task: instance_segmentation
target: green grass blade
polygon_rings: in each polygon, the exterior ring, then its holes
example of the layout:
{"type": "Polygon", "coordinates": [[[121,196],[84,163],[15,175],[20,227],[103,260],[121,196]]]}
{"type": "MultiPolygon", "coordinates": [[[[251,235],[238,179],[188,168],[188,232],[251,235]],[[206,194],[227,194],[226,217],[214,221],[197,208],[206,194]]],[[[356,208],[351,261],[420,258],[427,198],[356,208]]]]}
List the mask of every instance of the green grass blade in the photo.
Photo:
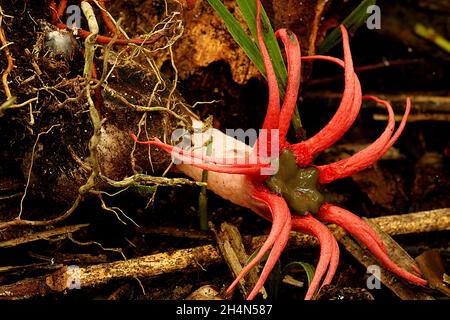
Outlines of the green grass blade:
{"type": "Polygon", "coordinates": [[[298,261],[296,262],[292,262],[286,265],[283,269],[283,274],[286,274],[289,269],[297,267],[300,267],[304,269],[306,273],[308,282],[308,286],[309,286],[314,276],[315,270],[315,269],[311,264],[303,262],[298,261]]]}
{"type": "MultiPolygon", "coordinates": [[[[264,77],[266,77],[266,73],[263,61],[256,42],[257,37],[256,28],[256,0],[237,0],[240,9],[254,39],[253,41],[243,29],[235,18],[224,5],[221,0],[208,0],[209,3],[224,21],[231,35],[252,61],[264,77]]],[[[275,73],[277,78],[282,99],[285,93],[287,82],[287,71],[282,54],[269,19],[264,9],[261,4],[262,11],[261,18],[263,35],[267,49],[271,58],[275,73]]],[[[297,106],[293,113],[292,122],[294,129],[299,136],[302,131],[302,125],[297,106]]]]}
{"type": "MultiPolygon", "coordinates": [[[[376,4],[376,0],[363,0],[342,22],[347,29],[351,28],[356,29],[360,27],[366,20],[369,15],[367,12],[367,8],[372,5],[376,4]]],[[[318,49],[318,53],[321,54],[325,53],[329,51],[341,41],[341,33],[339,27],[337,27],[327,36],[318,49]]]]}
{"type": "MultiPolygon", "coordinates": [[[[282,54],[269,19],[264,9],[261,4],[261,23],[266,46],[272,61],[275,73],[278,80],[280,90],[284,93],[287,82],[287,71],[282,54]]],[[[236,0],[253,37],[255,43],[257,43],[256,18],[256,1],[252,0],[236,0]]]]}
{"type": "Polygon", "coordinates": [[[228,10],[220,0],[208,0],[209,3],[220,16],[224,21],[226,26],[233,38],[244,51],[250,59],[256,66],[265,77],[265,70],[261,55],[257,46],[249,36],[243,29],[235,18],[228,10]]]}
{"type": "MultiPolygon", "coordinates": [[[[281,97],[284,97],[287,84],[287,69],[277,40],[269,19],[261,3],[261,18],[263,35],[267,49],[271,58],[276,76],[278,81],[281,97]]],[[[256,19],[257,8],[256,7],[256,0],[236,0],[255,42],[257,42],[256,19]]],[[[296,105],[292,119],[292,124],[296,132],[298,133],[302,131],[302,126],[300,116],[296,105]]]]}

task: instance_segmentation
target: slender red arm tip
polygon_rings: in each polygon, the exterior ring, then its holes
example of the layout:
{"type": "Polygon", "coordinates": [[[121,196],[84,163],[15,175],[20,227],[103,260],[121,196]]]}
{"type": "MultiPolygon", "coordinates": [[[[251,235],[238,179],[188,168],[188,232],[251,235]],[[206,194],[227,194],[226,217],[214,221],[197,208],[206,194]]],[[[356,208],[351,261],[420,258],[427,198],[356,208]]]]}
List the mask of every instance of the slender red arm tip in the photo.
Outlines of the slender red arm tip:
{"type": "Polygon", "coordinates": [[[389,257],[385,250],[383,250],[384,246],[380,245],[382,242],[373,230],[369,233],[368,229],[371,229],[364,220],[361,219],[347,210],[333,205],[326,204],[321,207],[319,214],[320,219],[340,226],[360,241],[382,262],[385,267],[398,276],[407,280],[412,283],[423,286],[427,285],[427,281],[401,268],[393,261],[389,257]],[[367,228],[363,226],[367,224],[367,228]]]}
{"type": "Polygon", "coordinates": [[[329,229],[309,214],[303,217],[297,216],[292,219],[292,226],[293,230],[307,233],[314,236],[319,240],[320,246],[320,255],[316,270],[305,297],[305,300],[311,300],[320,287],[320,282],[327,271],[327,274],[323,284],[329,284],[335,273],[339,262],[339,248],[335,239],[329,229]]]}
{"type": "MultiPolygon", "coordinates": [[[[286,237],[289,237],[290,227],[290,213],[286,203],[282,198],[265,190],[254,193],[253,197],[263,202],[269,207],[272,217],[273,224],[268,237],[259,251],[252,261],[244,267],[236,278],[226,291],[227,295],[231,293],[234,288],[238,283],[252,268],[258,264],[268,250],[273,246],[272,250],[266,263],[265,268],[272,269],[279,257],[287,241],[286,237]]],[[[252,292],[247,299],[251,299],[259,292],[268,276],[268,275],[262,273],[252,292]]]]}

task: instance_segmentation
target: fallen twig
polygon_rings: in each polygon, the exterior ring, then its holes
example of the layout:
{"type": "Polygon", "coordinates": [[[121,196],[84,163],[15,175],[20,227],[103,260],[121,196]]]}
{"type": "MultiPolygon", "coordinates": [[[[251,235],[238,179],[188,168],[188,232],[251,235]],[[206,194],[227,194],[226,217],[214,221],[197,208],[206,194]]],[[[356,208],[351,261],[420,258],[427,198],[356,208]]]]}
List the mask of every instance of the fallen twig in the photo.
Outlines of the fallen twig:
{"type": "MultiPolygon", "coordinates": [[[[220,227],[220,231],[216,231],[213,226],[212,229],[216,236],[217,242],[222,256],[229,267],[234,277],[237,277],[248,262],[249,258],[245,250],[239,230],[234,226],[224,222],[220,227]]],[[[247,296],[258,280],[258,275],[256,270],[252,269],[245,277],[240,280],[238,286],[239,290],[244,297],[247,296]]],[[[267,294],[263,286],[261,290],[264,298],[267,298],[267,294]]]]}
{"type": "Polygon", "coordinates": [[[348,236],[344,236],[339,240],[341,244],[343,244],[347,250],[351,252],[354,257],[362,264],[366,267],[374,265],[378,266],[380,269],[380,281],[390,289],[398,296],[402,299],[407,300],[429,300],[433,298],[426,294],[421,292],[411,285],[400,281],[388,271],[381,267],[377,259],[366,249],[361,247],[361,246],[348,236]]]}
{"type": "MultiPolygon", "coordinates": [[[[382,231],[392,236],[408,234],[450,230],[450,208],[444,208],[427,211],[424,211],[400,215],[394,215],[368,219],[372,222],[379,226],[382,231]]],[[[289,244],[290,246],[299,247],[308,247],[317,246],[318,242],[314,237],[296,232],[292,232],[289,244]]],[[[333,232],[337,240],[346,235],[342,228],[331,225],[328,228],[333,232]]],[[[254,249],[258,248],[265,240],[267,236],[259,236],[252,239],[251,247],[254,249]]]]}
{"type": "MultiPolygon", "coordinates": [[[[407,121],[414,121],[416,117],[417,121],[422,117],[425,120],[435,119],[437,120],[448,119],[450,112],[450,97],[446,96],[411,94],[411,114],[407,121]]],[[[304,99],[312,101],[320,99],[322,105],[332,107],[334,108],[337,102],[341,99],[341,93],[317,91],[318,92],[313,92],[305,93],[304,99]]],[[[383,99],[390,101],[395,111],[400,111],[404,109],[404,102],[407,96],[408,95],[385,95],[376,93],[375,95],[383,99]]],[[[379,105],[370,105],[370,109],[379,110],[383,113],[379,114],[375,114],[376,119],[385,120],[385,111],[379,105]]]]}
{"type": "Polygon", "coordinates": [[[169,273],[185,271],[200,271],[212,264],[220,262],[222,260],[218,251],[211,245],[207,245],[199,247],[179,250],[169,253],[161,253],[128,260],[83,267],[66,266],[51,274],[35,278],[26,279],[9,285],[0,286],[0,299],[7,300],[27,299],[28,298],[62,292],[70,289],[92,287],[102,285],[114,280],[134,278],[147,278],[169,273]]]}
{"type": "MultiPolygon", "coordinates": [[[[194,248],[177,250],[170,253],[161,253],[118,262],[100,264],[81,268],[65,267],[49,275],[24,280],[5,286],[0,286],[0,299],[24,299],[37,296],[43,296],[51,293],[67,291],[73,285],[71,281],[75,280],[79,281],[81,288],[99,286],[114,280],[137,277],[142,278],[158,276],[162,274],[185,271],[200,271],[209,266],[223,261],[219,252],[214,245],[206,245],[194,248]]],[[[375,224],[383,231],[390,235],[394,235],[429,232],[450,230],[450,207],[428,211],[368,219],[375,224]]],[[[315,238],[295,232],[292,232],[289,245],[297,247],[314,246],[318,244],[315,238]]],[[[330,228],[339,241],[346,242],[348,248],[352,241],[341,228],[330,226],[330,228]]],[[[254,250],[265,240],[266,236],[260,236],[253,239],[252,246],[254,250]]],[[[362,254],[367,263],[373,258],[368,254],[362,254]]],[[[354,246],[358,246],[354,241],[354,246]]],[[[375,265],[377,260],[373,260],[375,265]]]]}
{"type": "Polygon", "coordinates": [[[434,249],[426,251],[416,258],[416,260],[424,274],[424,277],[428,280],[430,287],[436,289],[440,291],[448,297],[450,297],[450,287],[445,284],[444,280],[445,270],[444,265],[438,250],[434,249]]]}
{"type": "Polygon", "coordinates": [[[48,239],[55,236],[60,236],[60,235],[72,233],[77,231],[90,225],[88,224],[80,224],[78,225],[68,226],[34,233],[25,235],[25,236],[0,242],[0,248],[6,248],[15,246],[23,244],[40,240],[48,239]]]}
{"type": "Polygon", "coordinates": [[[178,238],[185,238],[199,240],[207,240],[209,241],[213,239],[210,234],[205,232],[200,231],[195,229],[183,229],[172,227],[139,227],[135,229],[137,232],[145,234],[150,234],[166,236],[178,238]]]}

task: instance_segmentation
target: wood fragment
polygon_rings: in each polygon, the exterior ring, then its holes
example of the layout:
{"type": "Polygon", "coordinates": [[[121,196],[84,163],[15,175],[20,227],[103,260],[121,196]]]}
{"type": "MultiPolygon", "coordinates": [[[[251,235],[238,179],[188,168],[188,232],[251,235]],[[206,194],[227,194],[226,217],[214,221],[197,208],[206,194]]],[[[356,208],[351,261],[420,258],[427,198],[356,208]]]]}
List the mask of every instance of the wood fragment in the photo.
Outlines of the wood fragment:
{"type": "MultiPolygon", "coordinates": [[[[395,112],[399,113],[404,111],[405,102],[407,97],[411,96],[411,115],[424,114],[433,114],[446,115],[450,114],[450,97],[446,96],[413,94],[409,95],[388,95],[376,93],[370,93],[382,99],[383,99],[391,102],[395,112]]],[[[326,107],[335,108],[339,103],[342,97],[341,93],[322,91],[312,91],[305,93],[304,99],[313,101],[320,99],[322,105],[326,107]]],[[[371,103],[367,106],[375,110],[380,110],[385,115],[384,107],[371,103]]]]}
{"type": "MultiPolygon", "coordinates": [[[[8,285],[0,286],[0,300],[15,300],[47,295],[51,293],[68,291],[71,284],[69,280],[73,279],[75,275],[79,275],[81,288],[103,285],[111,281],[138,277],[146,278],[168,273],[187,271],[200,271],[209,266],[223,261],[219,252],[214,245],[207,245],[194,248],[177,250],[169,253],[161,253],[118,262],[100,264],[77,269],[72,267],[66,266],[55,272],[41,277],[27,279],[8,285]]],[[[395,235],[450,230],[450,207],[428,211],[375,218],[368,220],[377,224],[379,228],[388,234],[395,235]]],[[[289,245],[298,247],[317,246],[317,240],[313,237],[293,232],[289,245]]],[[[346,247],[350,247],[353,241],[355,248],[359,247],[342,229],[331,225],[330,228],[340,242],[347,242],[346,247]]],[[[260,236],[253,239],[252,246],[255,250],[265,240],[267,236],[260,236]]],[[[368,251],[366,254],[361,254],[361,258],[368,263],[376,264],[377,262],[368,251]]]]}
{"type": "Polygon", "coordinates": [[[198,230],[192,229],[184,229],[172,227],[139,227],[135,229],[140,233],[151,234],[181,238],[185,238],[199,240],[212,240],[212,236],[206,232],[198,230]]]}
{"type": "Polygon", "coordinates": [[[440,291],[445,295],[450,297],[450,287],[445,284],[444,281],[445,270],[439,251],[436,249],[426,251],[416,258],[416,260],[424,274],[425,279],[427,279],[431,288],[436,289],[440,291]]]}
{"type": "MultiPolygon", "coordinates": [[[[224,259],[232,273],[234,278],[238,276],[243,268],[248,262],[249,257],[245,250],[239,230],[233,225],[226,223],[222,223],[218,233],[212,224],[210,228],[214,231],[220,251],[224,259]]],[[[238,284],[238,288],[242,295],[242,296],[247,297],[258,280],[259,277],[256,270],[252,269],[238,284]]],[[[265,300],[267,297],[267,293],[263,287],[261,291],[265,300]]]]}
{"type": "MultiPolygon", "coordinates": [[[[427,114],[413,114],[408,116],[408,122],[430,121],[437,121],[450,122],[450,114],[425,113],[427,114]]],[[[373,119],[377,121],[386,121],[388,120],[388,116],[379,114],[373,114],[373,119]]],[[[402,118],[402,115],[397,115],[394,117],[396,122],[400,122],[402,118]]]]}
{"type": "Polygon", "coordinates": [[[205,285],[196,290],[189,295],[185,300],[225,300],[219,295],[219,291],[217,288],[210,285],[205,285]]]}
{"type": "Polygon", "coordinates": [[[35,278],[30,278],[8,285],[0,286],[0,300],[15,300],[47,295],[53,293],[60,293],[77,287],[78,283],[81,289],[88,287],[95,287],[116,280],[135,278],[147,278],[169,273],[185,271],[200,271],[211,265],[222,261],[219,253],[212,244],[205,246],[179,250],[169,253],[163,253],[131,259],[126,261],[120,261],[84,267],[66,266],[53,273],[35,278]]]}
{"type": "Polygon", "coordinates": [[[78,231],[89,226],[89,224],[78,224],[80,225],[67,226],[39,232],[32,233],[21,237],[0,242],[0,248],[6,248],[15,246],[36,241],[41,240],[47,240],[53,237],[71,233],[78,231]]]}
{"type": "Polygon", "coordinates": [[[381,271],[380,277],[381,282],[392,291],[399,297],[404,300],[431,300],[434,298],[416,289],[418,288],[410,284],[405,283],[388,271],[380,266],[378,260],[365,248],[363,248],[349,236],[343,236],[339,241],[361,264],[367,267],[373,265],[379,266],[381,271]]]}
{"type": "Polygon", "coordinates": [[[36,263],[27,265],[23,265],[7,266],[0,267],[0,273],[19,274],[23,274],[21,273],[39,270],[55,270],[60,268],[64,266],[61,264],[53,264],[45,262],[43,263],[36,263]]]}
{"type": "MultiPolygon", "coordinates": [[[[443,231],[450,230],[450,208],[444,208],[399,215],[386,216],[368,219],[370,221],[378,225],[382,231],[392,236],[416,233],[443,231]]],[[[318,245],[318,241],[314,237],[296,232],[292,232],[288,245],[296,247],[313,247],[318,245]]],[[[329,228],[338,240],[345,235],[345,231],[341,228],[334,225],[330,225],[329,228]]],[[[256,249],[266,240],[267,236],[259,236],[252,239],[251,248],[256,249]]]]}
{"type": "Polygon", "coordinates": [[[127,299],[127,298],[130,294],[131,286],[129,283],[125,283],[117,288],[115,291],[108,296],[107,300],[118,300],[127,299]]]}

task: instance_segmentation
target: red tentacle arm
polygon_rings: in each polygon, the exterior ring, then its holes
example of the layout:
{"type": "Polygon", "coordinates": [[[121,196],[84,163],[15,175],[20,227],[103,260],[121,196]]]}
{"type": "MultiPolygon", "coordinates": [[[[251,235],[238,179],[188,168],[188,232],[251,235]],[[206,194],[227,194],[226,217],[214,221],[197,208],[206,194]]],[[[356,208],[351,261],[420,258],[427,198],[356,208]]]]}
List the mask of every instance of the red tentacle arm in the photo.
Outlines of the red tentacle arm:
{"type": "Polygon", "coordinates": [[[339,264],[340,252],[339,246],[336,240],[333,235],[333,242],[332,240],[333,248],[333,254],[331,257],[327,273],[323,281],[322,286],[329,284],[330,284],[335,274],[339,264]]]}
{"type": "Polygon", "coordinates": [[[381,250],[387,254],[386,248],[376,232],[362,219],[356,215],[346,210],[333,206],[329,204],[323,204],[320,209],[318,213],[317,218],[322,221],[329,222],[332,220],[334,224],[341,225],[345,225],[349,233],[353,234],[357,234],[367,242],[373,242],[373,245],[379,246],[381,250]]]}
{"type": "MultiPolygon", "coordinates": [[[[406,108],[405,113],[397,130],[386,145],[382,153],[383,154],[387,152],[398,139],[401,134],[403,131],[407,121],[411,108],[411,101],[410,97],[406,97],[406,108]]],[[[374,100],[376,101],[380,101],[379,98],[378,100],[374,100]]],[[[376,97],[370,97],[373,99],[376,97]]]]}
{"type": "Polygon", "coordinates": [[[164,150],[169,153],[175,158],[184,162],[187,164],[194,164],[192,165],[201,164],[199,165],[208,164],[219,166],[232,166],[236,168],[257,168],[261,169],[270,165],[270,163],[260,163],[252,164],[250,163],[252,159],[249,157],[242,158],[234,157],[230,158],[226,157],[222,158],[217,158],[197,153],[193,151],[187,151],[181,148],[164,143],[159,139],[155,137],[154,140],[146,141],[142,141],[138,140],[137,136],[132,133],[131,136],[134,141],[139,144],[146,145],[153,145],[158,147],[164,150]]]}
{"type": "Polygon", "coordinates": [[[272,247],[272,249],[266,262],[262,272],[255,286],[247,298],[248,300],[252,300],[257,295],[279,258],[288,241],[289,235],[291,228],[291,217],[289,209],[284,199],[281,197],[271,193],[266,190],[262,189],[253,193],[253,198],[267,205],[271,213],[272,221],[272,227],[267,239],[257,254],[251,262],[244,267],[238,276],[229,287],[226,293],[229,294],[243,277],[261,260],[268,250],[272,247]]]}
{"type": "Polygon", "coordinates": [[[319,288],[320,282],[327,271],[327,275],[323,284],[329,284],[331,281],[336,271],[339,259],[339,248],[333,235],[326,226],[325,226],[309,214],[305,216],[296,216],[292,218],[292,229],[296,231],[303,232],[314,236],[319,239],[320,247],[320,257],[316,269],[316,271],[308,289],[305,300],[309,300],[312,299],[319,288]]]}
{"type": "MultiPolygon", "coordinates": [[[[311,138],[292,147],[296,154],[300,154],[306,152],[313,155],[329,147],[344,135],[344,134],[353,123],[359,111],[361,104],[361,100],[359,92],[361,91],[359,82],[353,68],[353,64],[351,54],[348,35],[345,27],[341,25],[341,29],[343,41],[344,57],[344,72],[345,86],[343,96],[339,107],[332,119],[328,123],[324,128],[311,138]]],[[[340,60],[331,57],[317,56],[304,57],[303,60],[321,59],[335,62],[341,65],[340,60]]],[[[298,159],[301,163],[301,158],[298,159]]],[[[299,163],[300,165],[305,164],[299,163]]]]}
{"type": "Polygon", "coordinates": [[[262,33],[261,24],[261,5],[260,0],[256,1],[257,8],[256,23],[258,43],[263,62],[266,70],[266,74],[268,83],[269,97],[268,106],[266,116],[263,124],[262,129],[274,129],[278,128],[280,109],[280,97],[278,85],[277,80],[268,51],[265,45],[264,38],[262,33]]]}
{"type": "MultiPolygon", "coordinates": [[[[289,148],[296,154],[297,160],[297,165],[302,166],[311,165],[312,158],[315,153],[313,145],[314,145],[317,135],[321,135],[330,132],[328,139],[327,145],[335,142],[341,138],[343,134],[347,131],[354,122],[359,112],[361,106],[362,96],[360,81],[355,73],[353,79],[355,85],[353,98],[351,104],[348,104],[348,108],[343,108],[345,100],[344,99],[346,94],[345,92],[339,108],[332,120],[335,119],[335,123],[340,124],[340,129],[336,131],[330,131],[330,128],[325,127],[315,136],[305,141],[293,145],[289,148]]],[[[302,60],[324,60],[336,63],[344,67],[344,62],[341,60],[333,57],[321,56],[310,56],[306,57],[302,57],[302,60]]]]}
{"type": "Polygon", "coordinates": [[[288,78],[285,96],[284,99],[280,114],[279,125],[279,131],[280,141],[285,141],[286,137],[297,100],[300,86],[301,74],[301,54],[299,42],[295,34],[285,29],[281,29],[276,32],[276,36],[280,38],[284,45],[287,58],[288,70],[288,78]]]}
{"type": "Polygon", "coordinates": [[[424,286],[427,285],[427,281],[403,269],[390,259],[385,250],[383,250],[379,243],[382,241],[376,236],[379,240],[375,241],[374,240],[373,234],[368,234],[366,229],[371,227],[359,228],[362,224],[367,224],[366,222],[350,212],[342,208],[328,204],[323,204],[319,213],[319,219],[321,220],[339,225],[361,242],[382,262],[385,267],[398,276],[407,280],[415,284],[424,286]],[[355,220],[360,220],[359,222],[355,220]]]}
{"type": "Polygon", "coordinates": [[[395,125],[394,113],[389,102],[377,98],[372,96],[365,96],[364,100],[373,100],[383,105],[387,108],[389,116],[387,126],[383,133],[376,141],[366,148],[350,157],[336,162],[318,167],[320,174],[320,183],[328,183],[338,179],[342,179],[351,175],[368,167],[374,163],[385,154],[385,153],[393,144],[397,140],[404,128],[411,106],[409,97],[407,100],[406,109],[400,125],[393,137],[392,135],[395,125]]]}

